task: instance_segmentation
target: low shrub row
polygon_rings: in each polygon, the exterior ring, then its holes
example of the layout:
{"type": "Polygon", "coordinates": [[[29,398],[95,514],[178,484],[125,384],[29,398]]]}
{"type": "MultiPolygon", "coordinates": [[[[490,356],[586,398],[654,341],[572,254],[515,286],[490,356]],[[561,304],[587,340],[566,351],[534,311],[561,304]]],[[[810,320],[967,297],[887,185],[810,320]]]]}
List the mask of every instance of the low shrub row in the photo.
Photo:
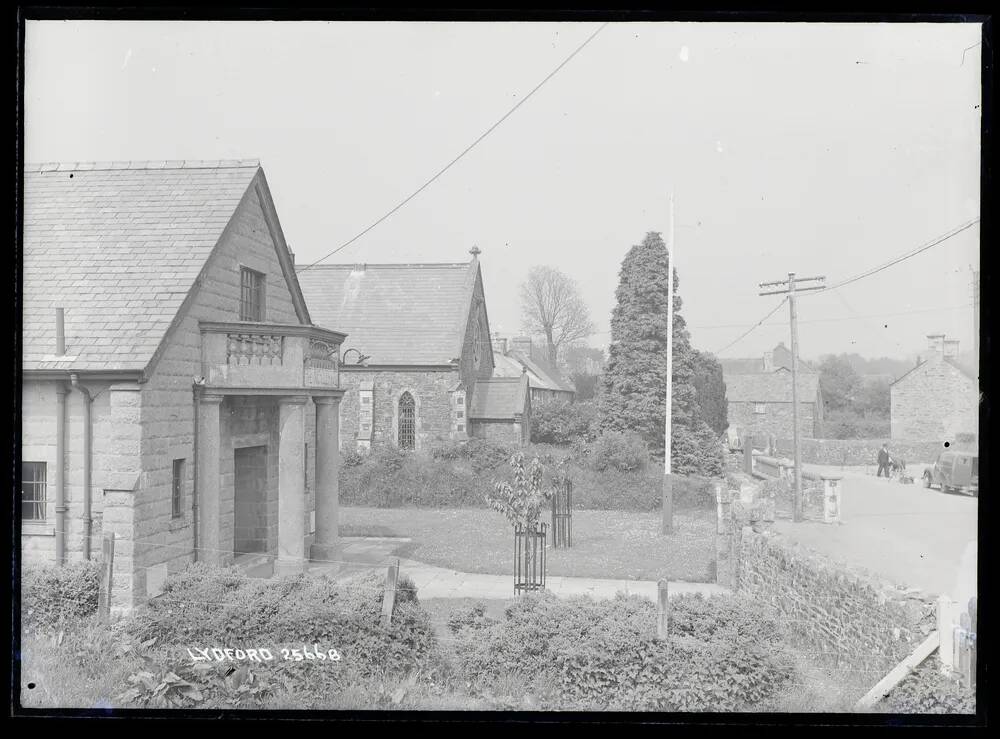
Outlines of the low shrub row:
{"type": "Polygon", "coordinates": [[[876,708],[895,713],[974,714],[976,710],[976,691],[962,685],[957,678],[943,674],[937,669],[935,658],[927,660],[912,672],[882,700],[876,708]]]}
{"type": "MultiPolygon", "coordinates": [[[[435,448],[429,453],[403,453],[391,447],[380,448],[342,467],[340,478],[340,501],[347,505],[382,507],[486,507],[485,499],[496,481],[508,481],[511,473],[508,460],[515,450],[477,439],[464,444],[451,444],[435,448]]],[[[578,509],[655,511],[661,507],[663,476],[661,468],[644,465],[637,467],[628,462],[630,442],[620,439],[582,457],[563,447],[533,444],[525,450],[526,459],[539,458],[546,470],[546,478],[550,483],[557,471],[568,475],[573,484],[574,507],[578,509]]],[[[679,509],[712,509],[715,504],[714,489],[709,479],[674,476],[674,506],[679,509]]]]}
{"type": "Polygon", "coordinates": [[[58,630],[80,619],[97,614],[100,577],[100,566],[95,560],[71,563],[62,567],[41,565],[25,567],[22,578],[21,605],[22,630],[39,633],[58,630]]]}
{"type": "Polygon", "coordinates": [[[598,601],[587,598],[559,599],[546,593],[520,598],[506,609],[501,619],[488,619],[481,605],[453,617],[449,625],[457,640],[458,669],[475,690],[491,693],[499,685],[521,680],[521,688],[549,708],[562,709],[704,711],[740,711],[773,694],[793,676],[792,660],[781,646],[781,625],[762,605],[732,596],[719,597],[683,596],[671,600],[670,639],[657,641],[655,607],[650,601],[634,596],[598,601]]]}

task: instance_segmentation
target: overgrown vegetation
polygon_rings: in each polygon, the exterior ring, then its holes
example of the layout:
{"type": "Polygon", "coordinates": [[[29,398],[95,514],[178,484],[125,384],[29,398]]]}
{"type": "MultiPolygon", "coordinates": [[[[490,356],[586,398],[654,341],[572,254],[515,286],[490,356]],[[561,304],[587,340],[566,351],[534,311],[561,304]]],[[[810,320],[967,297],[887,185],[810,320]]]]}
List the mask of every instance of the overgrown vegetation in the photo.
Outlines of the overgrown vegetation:
{"type": "MultiPolygon", "coordinates": [[[[346,505],[381,507],[481,507],[496,482],[512,481],[512,471],[506,462],[518,450],[481,439],[474,439],[464,443],[446,443],[431,449],[428,454],[402,453],[390,447],[380,447],[367,455],[360,455],[340,471],[340,501],[346,505]]],[[[626,435],[606,434],[592,444],[575,444],[570,446],[532,445],[522,450],[527,459],[537,457],[546,469],[546,485],[556,472],[568,475],[573,483],[574,508],[582,509],[653,511],[659,509],[662,499],[663,469],[657,464],[651,464],[644,447],[626,435]]],[[[710,479],[692,476],[674,478],[674,503],[677,508],[715,508],[714,494],[710,479]]]]}
{"type": "Polygon", "coordinates": [[[100,577],[100,566],[95,560],[89,560],[61,566],[34,566],[25,568],[22,581],[21,602],[22,630],[26,632],[53,631],[97,612],[100,577]]]}
{"type": "Polygon", "coordinates": [[[656,611],[652,602],[635,596],[603,601],[581,598],[561,600],[545,593],[520,598],[506,609],[501,619],[489,619],[481,605],[455,615],[448,625],[458,640],[458,668],[475,692],[494,693],[500,685],[518,684],[531,703],[554,709],[704,711],[738,711],[746,708],[777,691],[792,675],[791,659],[781,646],[781,625],[761,605],[734,597],[683,596],[671,600],[670,637],[666,642],[656,639],[656,611]]]}
{"type": "Polygon", "coordinates": [[[895,713],[974,714],[976,710],[976,698],[975,691],[961,684],[957,677],[941,674],[933,658],[927,660],[910,674],[875,708],[895,713]]]}
{"type": "Polygon", "coordinates": [[[825,417],[818,425],[817,432],[821,438],[846,439],[871,439],[889,436],[890,382],[885,377],[865,378],[856,369],[849,355],[824,355],[819,366],[819,379],[825,406],[825,417]]]}

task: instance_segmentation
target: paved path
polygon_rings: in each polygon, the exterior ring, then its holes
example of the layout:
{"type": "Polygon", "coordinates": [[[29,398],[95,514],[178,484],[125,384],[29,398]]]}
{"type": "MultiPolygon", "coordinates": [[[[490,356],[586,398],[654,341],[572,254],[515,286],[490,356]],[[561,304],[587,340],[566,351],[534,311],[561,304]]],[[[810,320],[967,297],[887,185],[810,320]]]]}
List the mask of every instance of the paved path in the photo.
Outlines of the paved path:
{"type": "MultiPolygon", "coordinates": [[[[410,578],[416,584],[419,599],[448,598],[509,599],[514,596],[512,575],[467,573],[430,565],[412,559],[400,559],[400,574],[410,578]]],[[[312,563],[308,569],[310,573],[319,576],[332,576],[339,580],[348,580],[370,571],[383,572],[388,562],[394,561],[393,553],[410,539],[403,538],[383,538],[375,537],[353,538],[343,537],[341,563],[312,563]]],[[[655,600],[657,596],[657,583],[653,581],[625,580],[553,576],[546,579],[546,590],[560,596],[588,595],[600,599],[610,599],[620,592],[639,595],[655,600]]],[[[727,588],[711,583],[669,582],[668,591],[671,596],[687,593],[718,594],[729,592],[727,588]]]]}
{"type": "Polygon", "coordinates": [[[954,595],[956,590],[966,588],[970,558],[969,554],[977,539],[978,499],[924,488],[920,481],[921,465],[908,470],[916,479],[915,484],[907,485],[851,470],[844,470],[842,497],[842,523],[838,525],[810,522],[776,521],[775,529],[803,545],[853,565],[863,567],[887,577],[898,583],[919,588],[929,593],[954,595]]]}

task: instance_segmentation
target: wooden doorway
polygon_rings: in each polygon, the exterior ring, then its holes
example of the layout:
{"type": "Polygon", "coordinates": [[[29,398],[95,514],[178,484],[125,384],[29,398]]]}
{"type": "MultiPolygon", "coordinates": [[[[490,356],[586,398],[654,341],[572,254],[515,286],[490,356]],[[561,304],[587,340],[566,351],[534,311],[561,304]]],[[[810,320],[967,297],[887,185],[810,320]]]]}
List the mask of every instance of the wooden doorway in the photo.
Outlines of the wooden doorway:
{"type": "Polygon", "coordinates": [[[234,449],[235,476],[234,489],[234,515],[235,519],[234,544],[234,553],[263,553],[267,551],[268,538],[267,471],[267,446],[255,446],[234,449]]]}

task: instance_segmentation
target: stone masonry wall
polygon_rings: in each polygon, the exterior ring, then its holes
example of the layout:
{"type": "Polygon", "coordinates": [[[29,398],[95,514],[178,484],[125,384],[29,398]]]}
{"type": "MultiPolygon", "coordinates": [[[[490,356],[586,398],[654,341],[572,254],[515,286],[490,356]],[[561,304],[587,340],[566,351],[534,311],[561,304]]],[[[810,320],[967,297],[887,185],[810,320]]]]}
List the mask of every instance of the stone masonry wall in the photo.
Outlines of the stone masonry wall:
{"type": "MultiPolygon", "coordinates": [[[[877,465],[877,454],[882,444],[888,442],[890,453],[896,458],[901,459],[908,463],[929,463],[934,461],[939,453],[945,449],[943,443],[936,441],[890,441],[886,439],[799,439],[803,463],[830,465],[855,466],[877,465]]],[[[779,456],[791,456],[793,452],[793,439],[789,437],[775,439],[779,456]]],[[[951,442],[948,447],[954,446],[951,442]]]]}
{"type": "Polygon", "coordinates": [[[341,385],[345,391],[341,406],[341,448],[347,450],[356,448],[359,425],[359,397],[358,386],[363,382],[372,382],[374,386],[372,402],[373,412],[373,431],[372,446],[396,445],[398,434],[398,403],[403,391],[409,391],[416,402],[416,449],[421,450],[439,442],[455,438],[452,428],[452,391],[459,382],[459,371],[406,370],[390,371],[369,371],[352,369],[340,372],[341,385]]]}
{"type": "Polygon", "coordinates": [[[890,430],[892,440],[926,439],[941,442],[948,440],[954,442],[959,434],[970,433],[978,435],[979,425],[978,404],[979,400],[978,383],[938,356],[931,359],[891,386],[890,430]]]}
{"type": "Polygon", "coordinates": [[[521,446],[524,442],[524,428],[523,424],[511,421],[475,420],[471,427],[471,436],[478,438],[483,438],[491,441],[510,446],[521,446]]]}
{"type": "MultiPolygon", "coordinates": [[[[24,563],[53,563],[55,559],[55,485],[57,464],[56,455],[56,381],[28,381],[22,384],[22,460],[46,463],[47,489],[46,521],[22,523],[22,554],[24,563]]],[[[84,398],[77,391],[66,391],[66,458],[64,468],[66,499],[69,509],[66,514],[66,558],[68,562],[84,559],[83,535],[84,479],[84,398]]],[[[92,524],[90,558],[97,558],[100,553],[101,518],[103,509],[106,471],[114,467],[115,450],[111,442],[112,425],[109,383],[83,383],[92,396],[92,461],[91,484],[92,524]]]]}
{"type": "MultiPolygon", "coordinates": [[[[138,534],[147,541],[143,564],[161,570],[159,575],[182,568],[191,561],[194,538],[191,504],[195,473],[193,449],[194,439],[194,411],[193,380],[202,374],[200,321],[235,321],[239,319],[240,265],[265,274],[265,321],[291,324],[299,323],[257,195],[251,190],[236,211],[228,234],[216,249],[207,267],[205,280],[194,288],[195,294],[189,308],[169,335],[163,352],[143,390],[143,411],[142,466],[144,473],[135,516],[138,534]],[[176,519],[171,514],[172,465],[174,459],[185,459],[183,515],[176,519]]],[[[222,504],[223,542],[232,542],[232,448],[220,444],[223,492],[222,504]]]]}
{"type": "Polygon", "coordinates": [[[841,668],[869,672],[876,681],[912,652],[936,626],[936,604],[932,598],[918,590],[905,590],[872,574],[849,567],[789,543],[773,532],[757,532],[746,526],[740,533],[736,567],[736,585],[739,592],[772,604],[786,619],[793,638],[800,647],[816,652],[817,661],[841,668]]]}
{"type": "MultiPolygon", "coordinates": [[[[792,403],[765,403],[765,413],[759,414],[754,412],[755,403],[729,401],[728,406],[728,420],[730,425],[738,428],[743,437],[749,434],[758,435],[791,436],[793,427],[792,403]]],[[[814,415],[815,407],[813,403],[800,402],[799,420],[801,433],[815,435],[816,431],[814,415]]]]}

